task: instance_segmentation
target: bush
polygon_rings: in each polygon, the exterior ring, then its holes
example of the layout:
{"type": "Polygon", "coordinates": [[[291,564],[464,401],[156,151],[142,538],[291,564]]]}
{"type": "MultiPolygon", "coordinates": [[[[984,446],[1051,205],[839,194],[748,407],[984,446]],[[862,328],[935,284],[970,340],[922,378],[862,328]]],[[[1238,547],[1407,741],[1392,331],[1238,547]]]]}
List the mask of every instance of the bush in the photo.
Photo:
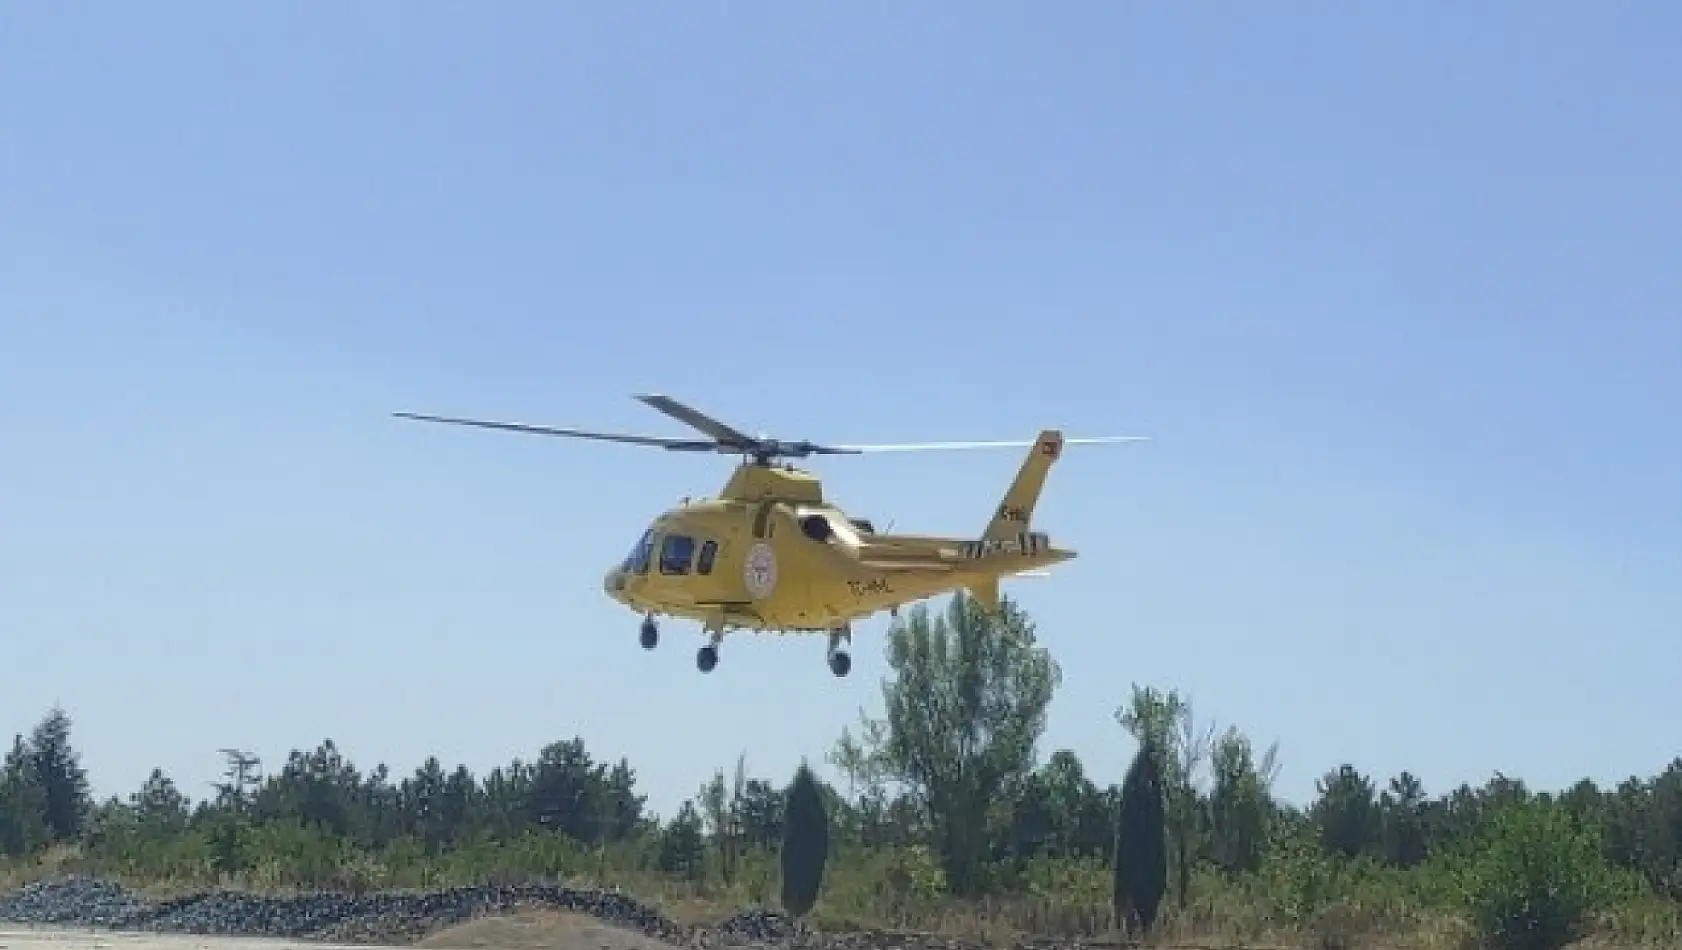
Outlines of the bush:
{"type": "Polygon", "coordinates": [[[1556,950],[1585,935],[1599,913],[1627,894],[1625,880],[1602,857],[1598,830],[1574,820],[1562,807],[1535,800],[1504,805],[1492,815],[1478,837],[1478,846],[1461,859],[1458,877],[1458,892],[1477,931],[1489,945],[1504,950],[1556,950]]]}

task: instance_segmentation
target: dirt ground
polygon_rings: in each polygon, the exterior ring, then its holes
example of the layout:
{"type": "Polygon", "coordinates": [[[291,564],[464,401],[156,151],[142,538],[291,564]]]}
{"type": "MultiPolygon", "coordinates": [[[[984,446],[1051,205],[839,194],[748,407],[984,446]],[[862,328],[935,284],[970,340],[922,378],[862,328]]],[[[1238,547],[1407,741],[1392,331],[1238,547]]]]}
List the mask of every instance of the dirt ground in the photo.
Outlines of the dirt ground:
{"type": "Polygon", "coordinates": [[[526,910],[507,915],[474,919],[448,928],[421,940],[417,946],[431,950],[672,950],[672,946],[641,933],[613,926],[590,916],[553,910],[526,910]]]}
{"type": "Polygon", "coordinates": [[[0,950],[366,950],[307,941],[272,938],[114,932],[86,928],[30,927],[0,923],[0,950]]]}

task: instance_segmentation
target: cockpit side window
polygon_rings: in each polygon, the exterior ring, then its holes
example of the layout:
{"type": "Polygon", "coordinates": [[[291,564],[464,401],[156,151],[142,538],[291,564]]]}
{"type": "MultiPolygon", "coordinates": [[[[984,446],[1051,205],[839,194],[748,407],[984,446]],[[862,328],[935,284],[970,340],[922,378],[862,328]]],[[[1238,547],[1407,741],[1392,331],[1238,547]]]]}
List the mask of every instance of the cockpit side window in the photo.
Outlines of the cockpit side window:
{"type": "Polygon", "coordinates": [[[709,539],[702,544],[696,561],[696,574],[707,575],[712,572],[718,546],[716,541],[709,539]]]}
{"type": "Polygon", "coordinates": [[[649,529],[644,532],[635,546],[622,565],[623,570],[629,573],[646,574],[649,568],[653,547],[653,530],[649,529]]]}
{"type": "Polygon", "coordinates": [[[663,540],[660,551],[660,573],[670,575],[682,575],[688,573],[694,553],[695,545],[693,538],[678,534],[667,534],[663,540]]]}

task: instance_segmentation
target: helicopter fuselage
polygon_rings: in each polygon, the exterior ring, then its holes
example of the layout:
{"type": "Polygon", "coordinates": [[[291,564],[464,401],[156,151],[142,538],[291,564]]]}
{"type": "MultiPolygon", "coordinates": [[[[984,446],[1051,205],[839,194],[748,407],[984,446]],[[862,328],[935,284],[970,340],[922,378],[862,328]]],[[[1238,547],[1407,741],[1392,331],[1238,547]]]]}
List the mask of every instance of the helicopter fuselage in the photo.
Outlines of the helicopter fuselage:
{"type": "Polygon", "coordinates": [[[745,464],[737,469],[721,498],[686,502],[655,517],[627,558],[606,573],[603,589],[615,600],[646,616],[668,615],[702,622],[718,632],[739,627],[771,632],[834,631],[873,614],[958,589],[995,587],[999,576],[1036,570],[1072,558],[1075,552],[1052,547],[1046,534],[1023,530],[1016,539],[990,541],[928,535],[878,534],[869,520],[855,518],[824,500],[818,479],[800,470],[745,464]]]}

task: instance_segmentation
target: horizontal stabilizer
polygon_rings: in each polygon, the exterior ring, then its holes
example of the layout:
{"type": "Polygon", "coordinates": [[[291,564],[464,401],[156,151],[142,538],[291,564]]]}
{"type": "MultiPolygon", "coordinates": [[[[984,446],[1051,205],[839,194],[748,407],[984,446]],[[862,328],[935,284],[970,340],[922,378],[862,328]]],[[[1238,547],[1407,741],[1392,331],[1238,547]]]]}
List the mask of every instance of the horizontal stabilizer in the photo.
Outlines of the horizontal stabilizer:
{"type": "Polygon", "coordinates": [[[1049,550],[1051,546],[1049,536],[1044,532],[1020,532],[1013,536],[1003,537],[996,536],[977,540],[960,542],[957,550],[962,558],[974,560],[996,555],[1036,555],[1049,550]]]}

